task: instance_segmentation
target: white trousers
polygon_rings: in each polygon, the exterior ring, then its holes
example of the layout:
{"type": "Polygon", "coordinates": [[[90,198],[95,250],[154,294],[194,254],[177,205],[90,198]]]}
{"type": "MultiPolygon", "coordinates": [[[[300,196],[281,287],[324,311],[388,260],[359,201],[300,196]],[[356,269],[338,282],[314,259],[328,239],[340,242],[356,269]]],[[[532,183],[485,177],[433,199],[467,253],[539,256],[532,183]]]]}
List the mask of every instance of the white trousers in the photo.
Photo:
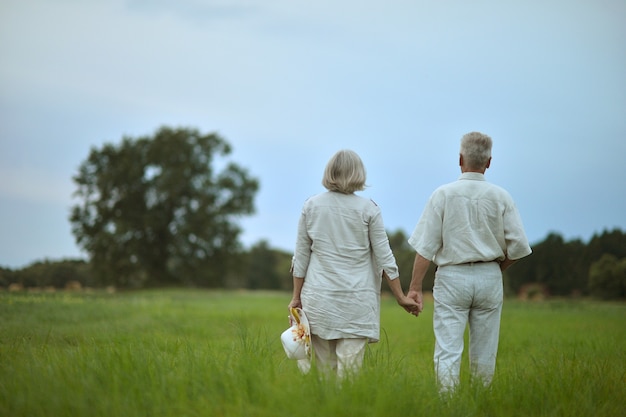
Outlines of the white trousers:
{"type": "Polygon", "coordinates": [[[469,323],[469,348],[470,370],[472,378],[479,378],[486,385],[490,384],[495,370],[503,297],[502,273],[497,262],[447,266],[438,268],[433,289],[434,305],[433,323],[436,342],[434,354],[434,362],[438,383],[442,391],[452,390],[459,382],[461,360],[464,347],[464,336],[465,328],[469,323]]]}
{"type": "Polygon", "coordinates": [[[362,365],[365,351],[368,342],[367,338],[355,338],[343,339],[325,340],[313,334],[311,336],[312,347],[317,365],[321,370],[326,372],[330,371],[335,372],[339,378],[358,372],[362,365]]]}

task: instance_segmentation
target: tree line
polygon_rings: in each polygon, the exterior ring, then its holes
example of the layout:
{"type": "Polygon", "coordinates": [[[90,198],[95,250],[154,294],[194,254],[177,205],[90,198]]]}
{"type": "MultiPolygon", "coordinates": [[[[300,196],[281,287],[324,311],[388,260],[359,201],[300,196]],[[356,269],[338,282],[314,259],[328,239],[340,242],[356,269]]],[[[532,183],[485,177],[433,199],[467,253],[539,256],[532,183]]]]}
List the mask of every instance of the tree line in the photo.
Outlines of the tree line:
{"type": "MultiPolygon", "coordinates": [[[[204,134],[195,129],[162,127],[154,135],[136,138],[124,137],[118,144],[108,143],[99,148],[93,147],[73,178],[76,187],[75,196],[78,201],[72,208],[69,219],[77,244],[88,256],[88,260],[39,261],[19,270],[0,268],[0,286],[15,289],[25,288],[50,289],[85,287],[92,288],[113,287],[123,289],[171,286],[289,290],[292,284],[289,272],[292,254],[272,248],[265,239],[245,250],[239,242],[241,232],[237,219],[254,213],[254,198],[261,184],[246,168],[228,159],[231,152],[231,145],[216,133],[204,134]]],[[[505,287],[508,295],[521,294],[564,296],[592,295],[604,298],[626,298],[626,237],[619,229],[594,236],[587,245],[580,240],[566,241],[558,234],[552,233],[543,241],[533,246],[533,253],[505,272],[505,287]]],[[[387,233],[400,270],[403,288],[408,288],[415,253],[407,242],[407,235],[401,230],[387,233]]],[[[423,283],[424,291],[432,290],[435,268],[432,263],[423,283]]]]}
{"type": "MultiPolygon", "coordinates": [[[[525,298],[557,296],[564,297],[591,296],[604,299],[626,299],[626,233],[617,229],[596,234],[586,243],[579,239],[567,241],[558,233],[551,233],[542,241],[531,245],[533,253],[517,262],[503,274],[505,293],[509,296],[517,296],[525,298]]],[[[407,243],[407,236],[402,230],[389,234],[390,242],[398,263],[404,288],[409,285],[415,252],[407,243]]],[[[431,264],[424,281],[424,290],[431,291],[435,276],[435,265],[431,264]]]]}
{"type": "MultiPolygon", "coordinates": [[[[542,241],[532,245],[533,254],[521,260],[504,273],[504,283],[507,296],[534,297],[572,297],[589,296],[610,300],[626,300],[626,232],[616,229],[594,235],[588,243],[577,240],[566,241],[557,233],[551,233],[542,241]]],[[[231,266],[220,285],[211,288],[290,291],[293,279],[289,272],[293,253],[271,247],[267,241],[262,240],[251,247],[232,255],[231,266]]],[[[81,288],[103,288],[112,285],[110,279],[101,280],[102,274],[94,272],[94,264],[80,259],[38,261],[20,269],[0,268],[0,286],[6,288],[13,284],[13,288],[49,290],[66,288],[71,283],[79,283],[81,288]]],[[[402,230],[387,233],[400,270],[400,278],[405,291],[409,285],[415,252],[407,243],[408,236],[402,230]]],[[[423,284],[424,291],[432,291],[436,265],[431,264],[423,284]]],[[[154,287],[159,283],[145,282],[143,286],[117,285],[118,289],[154,287]]],[[[197,284],[190,284],[195,287],[209,287],[197,284]]]]}

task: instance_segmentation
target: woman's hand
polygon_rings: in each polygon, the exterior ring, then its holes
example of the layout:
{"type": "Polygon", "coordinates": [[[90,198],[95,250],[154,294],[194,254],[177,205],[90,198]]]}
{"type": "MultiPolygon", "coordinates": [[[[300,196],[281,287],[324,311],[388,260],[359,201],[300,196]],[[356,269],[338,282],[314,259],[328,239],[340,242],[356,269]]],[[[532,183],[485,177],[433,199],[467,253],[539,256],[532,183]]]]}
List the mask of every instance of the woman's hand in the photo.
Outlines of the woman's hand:
{"type": "Polygon", "coordinates": [[[412,300],[417,304],[418,308],[419,309],[415,312],[410,312],[416,316],[418,316],[423,310],[423,296],[422,291],[418,291],[410,290],[407,295],[407,299],[408,298],[412,300]]]}
{"type": "Polygon", "coordinates": [[[302,305],[300,297],[303,286],[305,281],[304,277],[299,277],[293,276],[293,290],[292,299],[288,306],[288,308],[291,312],[291,308],[302,308],[302,305]]]}
{"type": "Polygon", "coordinates": [[[397,298],[398,304],[411,314],[417,317],[422,310],[422,306],[413,299],[403,295],[397,298]]]}
{"type": "Polygon", "coordinates": [[[302,304],[300,299],[294,299],[296,298],[292,299],[288,306],[288,310],[291,310],[291,308],[302,308],[302,304]]]}

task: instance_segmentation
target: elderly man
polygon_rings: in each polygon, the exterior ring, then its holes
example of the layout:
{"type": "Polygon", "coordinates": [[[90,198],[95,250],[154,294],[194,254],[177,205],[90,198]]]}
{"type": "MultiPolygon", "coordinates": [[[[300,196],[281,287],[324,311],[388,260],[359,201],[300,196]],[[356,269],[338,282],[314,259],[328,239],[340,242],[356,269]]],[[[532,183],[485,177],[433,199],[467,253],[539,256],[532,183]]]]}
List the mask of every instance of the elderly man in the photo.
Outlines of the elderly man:
{"type": "Polygon", "coordinates": [[[531,253],[519,214],[513,200],[507,191],[485,181],[484,172],[490,167],[492,142],[489,136],[475,131],[462,136],[460,151],[461,176],[457,181],[441,186],[432,194],[408,243],[417,251],[408,296],[416,300],[422,309],[422,280],[432,260],[437,266],[433,291],[434,301],[434,316],[433,320],[435,339],[434,364],[440,391],[446,392],[455,388],[459,382],[460,367],[466,326],[469,322],[470,341],[469,352],[471,374],[473,378],[478,378],[486,385],[490,384],[494,373],[499,337],[500,319],[503,301],[502,272],[519,259],[531,253]]]}

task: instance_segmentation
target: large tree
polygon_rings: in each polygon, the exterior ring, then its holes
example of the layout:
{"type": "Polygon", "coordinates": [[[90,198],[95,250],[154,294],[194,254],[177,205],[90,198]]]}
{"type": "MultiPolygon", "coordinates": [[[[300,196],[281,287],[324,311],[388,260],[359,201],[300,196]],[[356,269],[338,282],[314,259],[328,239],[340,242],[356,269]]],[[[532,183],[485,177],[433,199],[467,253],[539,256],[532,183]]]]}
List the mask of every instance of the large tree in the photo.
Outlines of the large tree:
{"type": "Polygon", "coordinates": [[[94,147],[73,178],[78,187],[75,195],[81,202],[72,208],[70,219],[77,244],[90,255],[93,267],[101,282],[123,286],[168,285],[177,284],[211,286],[223,286],[232,254],[240,250],[239,237],[241,230],[236,221],[240,216],[254,213],[253,199],[259,187],[258,180],[250,176],[246,169],[226,160],[220,162],[218,171],[214,160],[216,156],[225,157],[231,153],[231,146],[217,134],[202,134],[194,129],[162,127],[153,137],[123,138],[119,145],[105,144],[99,149],[94,147]]]}

